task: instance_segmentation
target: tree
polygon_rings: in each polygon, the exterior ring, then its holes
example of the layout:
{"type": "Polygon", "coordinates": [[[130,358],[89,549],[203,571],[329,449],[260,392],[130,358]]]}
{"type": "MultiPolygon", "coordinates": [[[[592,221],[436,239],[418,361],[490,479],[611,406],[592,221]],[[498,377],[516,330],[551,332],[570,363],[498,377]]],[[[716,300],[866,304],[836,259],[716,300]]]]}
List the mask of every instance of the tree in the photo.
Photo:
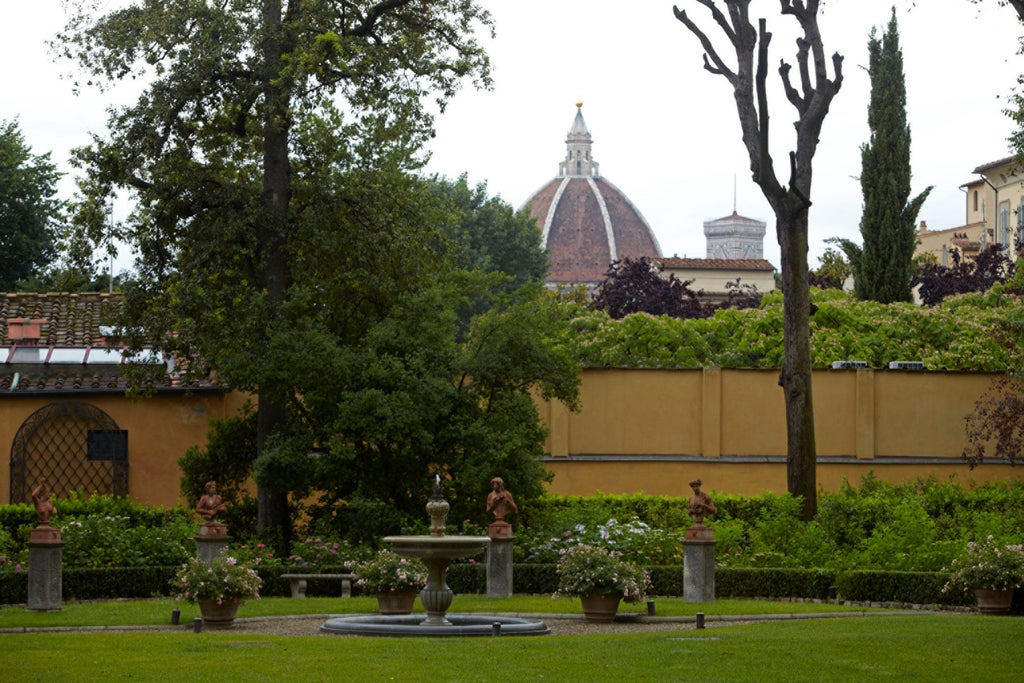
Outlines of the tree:
{"type": "Polygon", "coordinates": [[[894,7],[885,33],[880,39],[873,28],[868,44],[871,93],[868,114],[870,141],[861,146],[862,168],[860,179],[864,201],[864,208],[860,226],[863,247],[845,239],[836,239],[853,267],[856,298],[886,303],[912,300],[911,283],[914,273],[914,251],[917,243],[916,224],[919,211],[931,190],[931,185],[909,202],[911,176],[910,163],[910,129],[906,119],[906,93],[897,19],[894,7]]]}
{"type": "MultiPolygon", "coordinates": [[[[344,3],[267,0],[257,3],[215,3],[191,0],[134,3],[95,17],[87,0],[75,0],[68,25],[54,43],[84,71],[87,83],[106,85],[133,78],[148,84],[134,104],[111,111],[107,133],[76,153],[76,162],[85,172],[75,221],[100,245],[118,237],[134,245],[140,255],[137,283],[126,287],[127,315],[137,314],[145,327],[127,317],[126,328],[137,343],[155,340],[166,349],[184,356],[193,371],[210,365],[234,387],[257,394],[259,527],[287,547],[289,482],[274,465],[303,408],[287,364],[303,341],[294,331],[322,293],[300,268],[320,273],[325,264],[316,261],[337,222],[402,233],[401,216],[372,215],[372,206],[347,202],[373,193],[375,177],[347,171],[383,167],[400,170],[415,165],[415,152],[432,131],[423,99],[432,94],[441,108],[465,81],[489,85],[489,63],[474,34],[490,26],[489,15],[471,0],[370,0],[344,3]],[[108,197],[119,189],[131,195],[138,208],[116,231],[107,230],[102,212],[108,197]]],[[[428,258],[387,283],[413,278],[433,262],[428,258]]],[[[371,256],[385,269],[399,242],[371,256]]],[[[367,310],[377,302],[356,299],[367,310]]],[[[381,183],[400,182],[387,173],[381,183]]],[[[358,249],[359,234],[347,246],[358,249]]]]}
{"type": "Polygon", "coordinates": [[[33,155],[20,130],[17,121],[0,121],[0,291],[12,291],[19,282],[39,276],[55,257],[56,223],[62,211],[62,204],[54,198],[57,182],[61,175],[50,160],[50,154],[33,155]]]}
{"type": "Polygon", "coordinates": [[[852,268],[840,252],[827,247],[825,251],[819,258],[818,268],[809,274],[810,285],[825,289],[837,289],[842,290],[847,279],[852,273],[852,268]]]}
{"type": "Polygon", "coordinates": [[[973,292],[986,292],[998,283],[1004,283],[1015,275],[1017,269],[1015,263],[1008,256],[1008,250],[1004,245],[994,244],[988,246],[972,259],[964,259],[958,250],[954,249],[951,253],[952,265],[946,267],[935,262],[923,266],[921,271],[914,277],[913,284],[920,285],[918,293],[923,304],[930,306],[938,304],[948,296],[973,292]]]}
{"type": "Polygon", "coordinates": [[[749,17],[750,0],[724,0],[727,14],[712,0],[694,0],[707,9],[732,46],[736,57],[735,68],[727,64],[705,32],[682,11],[674,7],[675,16],[697,37],[704,51],[704,68],[712,74],[723,76],[732,87],[743,140],[750,160],[752,176],[774,212],[781,255],[782,290],[785,297],[784,322],[784,359],[779,380],[785,396],[787,428],[787,487],[790,493],[803,497],[803,518],[811,518],[816,510],[816,450],[813,417],[809,321],[810,307],[807,254],[812,164],[826,114],[842,83],[842,56],[836,54],[831,58],[834,78],[829,78],[827,61],[817,20],[819,0],[780,0],[782,14],[795,18],[803,35],[797,39],[796,61],[800,80],[795,86],[791,80],[791,65],[783,60],[778,70],[786,96],[797,112],[795,149],[789,153],[789,186],[782,185],[776,175],[769,145],[769,109],[767,97],[768,54],[771,36],[762,17],[756,30],[749,17]]]}
{"type": "Polygon", "coordinates": [[[499,197],[488,197],[486,182],[470,188],[465,174],[453,181],[438,177],[430,179],[438,191],[451,206],[454,219],[440,226],[441,232],[457,247],[459,267],[505,274],[508,278],[504,290],[510,292],[527,283],[543,281],[549,269],[548,258],[542,246],[541,232],[534,217],[527,211],[517,212],[499,197]]]}
{"type": "Polygon", "coordinates": [[[703,303],[697,294],[688,288],[693,280],[681,281],[673,274],[666,278],[662,277],[660,267],[653,264],[647,256],[636,259],[627,258],[613,262],[606,274],[605,280],[600,283],[592,302],[592,308],[605,311],[613,318],[620,319],[628,315],[641,312],[653,315],[666,315],[677,318],[702,318],[712,316],[715,306],[703,303]]]}

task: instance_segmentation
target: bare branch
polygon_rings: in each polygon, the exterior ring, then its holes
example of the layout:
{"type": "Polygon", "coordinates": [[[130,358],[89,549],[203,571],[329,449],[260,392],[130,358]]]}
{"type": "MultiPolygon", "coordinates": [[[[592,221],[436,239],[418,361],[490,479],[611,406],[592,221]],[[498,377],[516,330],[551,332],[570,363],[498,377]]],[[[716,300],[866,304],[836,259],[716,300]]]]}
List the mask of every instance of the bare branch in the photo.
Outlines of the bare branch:
{"type": "MultiPolygon", "coordinates": [[[[730,83],[735,84],[736,75],[725,63],[719,55],[707,35],[687,16],[686,12],[674,6],[673,11],[677,19],[687,27],[699,40],[705,52],[703,56],[704,68],[711,73],[725,76],[730,83]]],[[[735,35],[721,11],[708,0],[696,0],[709,8],[715,19],[723,29],[730,41],[735,45],[735,35]]]]}

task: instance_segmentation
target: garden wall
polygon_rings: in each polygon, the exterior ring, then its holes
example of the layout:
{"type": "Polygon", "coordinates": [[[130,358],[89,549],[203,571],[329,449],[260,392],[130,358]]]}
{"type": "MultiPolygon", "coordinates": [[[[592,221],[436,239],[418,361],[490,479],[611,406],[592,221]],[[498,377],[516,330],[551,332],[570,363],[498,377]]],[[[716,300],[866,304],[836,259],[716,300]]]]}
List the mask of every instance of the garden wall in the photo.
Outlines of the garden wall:
{"type": "MultiPolygon", "coordinates": [[[[582,375],[580,412],[574,414],[559,402],[539,402],[541,413],[551,431],[546,446],[547,466],[555,474],[549,490],[564,495],[588,495],[596,492],[689,495],[687,481],[700,477],[709,489],[747,495],[786,491],[786,452],[785,407],[777,370],[708,370],[588,369],[582,375]]],[[[985,482],[1009,477],[1024,478],[1024,469],[992,462],[970,472],[960,457],[965,444],[964,418],[996,375],[985,373],[917,372],[862,369],[814,371],[813,382],[819,486],[834,491],[845,479],[855,483],[871,469],[880,479],[896,482],[932,475],[944,478],[955,473],[962,482],[985,482]]]]}

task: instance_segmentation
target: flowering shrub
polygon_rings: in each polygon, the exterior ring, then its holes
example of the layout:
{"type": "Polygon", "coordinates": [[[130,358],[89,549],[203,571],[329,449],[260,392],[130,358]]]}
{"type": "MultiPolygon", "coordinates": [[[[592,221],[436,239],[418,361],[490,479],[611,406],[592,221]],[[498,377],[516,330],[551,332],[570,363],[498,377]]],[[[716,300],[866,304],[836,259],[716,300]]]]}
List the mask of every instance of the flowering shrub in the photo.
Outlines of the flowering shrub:
{"type": "Polygon", "coordinates": [[[356,565],[355,570],[357,577],[356,584],[368,593],[376,594],[404,590],[419,590],[425,585],[428,577],[427,568],[423,562],[414,558],[407,558],[388,550],[382,550],[372,558],[356,565]]]}
{"type": "Polygon", "coordinates": [[[684,558],[681,540],[684,533],[682,529],[675,531],[655,528],[635,516],[623,523],[612,517],[602,524],[587,525],[580,523],[556,536],[551,536],[545,540],[529,544],[526,562],[551,563],[559,561],[565,551],[581,544],[596,545],[621,552],[647,565],[659,565],[680,564],[684,558]]]}
{"type": "Polygon", "coordinates": [[[19,572],[23,571],[22,565],[6,555],[0,555],[0,572],[8,571],[19,572]]]}
{"type": "Polygon", "coordinates": [[[177,590],[177,598],[195,602],[202,599],[215,599],[219,604],[230,598],[259,598],[259,592],[262,582],[255,570],[238,561],[235,557],[222,553],[208,563],[193,557],[186,562],[172,582],[172,586],[177,590]]]}
{"type": "Polygon", "coordinates": [[[255,567],[274,567],[282,565],[282,561],[275,555],[273,550],[268,546],[259,542],[249,542],[232,548],[232,555],[242,563],[255,567]]]}
{"type": "Polygon", "coordinates": [[[999,544],[990,534],[984,542],[969,542],[961,556],[954,560],[946,570],[950,573],[950,579],[943,591],[958,589],[966,591],[971,588],[979,588],[991,590],[1005,590],[1020,587],[1024,582],[1024,547],[1020,544],[999,544]]]}
{"type": "Polygon", "coordinates": [[[557,572],[559,581],[557,595],[580,596],[595,592],[600,592],[608,594],[621,592],[625,602],[637,602],[643,600],[650,585],[650,577],[646,570],[622,559],[622,553],[606,548],[582,544],[563,551],[557,567],[557,572]]]}
{"type": "Polygon", "coordinates": [[[134,525],[128,516],[107,514],[87,516],[79,519],[61,519],[58,523],[64,544],[63,553],[64,566],[70,568],[84,567],[173,566],[183,562],[194,553],[195,525],[180,519],[170,520],[156,528],[134,525]]]}
{"type": "Polygon", "coordinates": [[[353,565],[361,559],[367,559],[366,552],[354,547],[347,541],[333,541],[320,538],[307,537],[304,541],[292,543],[292,553],[288,558],[287,563],[292,566],[301,567],[328,565],[353,565]]]}

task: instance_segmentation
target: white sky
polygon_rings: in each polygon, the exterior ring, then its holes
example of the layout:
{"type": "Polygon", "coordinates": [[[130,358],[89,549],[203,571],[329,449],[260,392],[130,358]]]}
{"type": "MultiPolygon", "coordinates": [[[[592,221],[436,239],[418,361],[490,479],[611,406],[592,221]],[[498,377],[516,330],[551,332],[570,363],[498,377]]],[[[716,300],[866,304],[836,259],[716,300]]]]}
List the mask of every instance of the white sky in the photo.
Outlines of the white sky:
{"type": "MultiPolygon", "coordinates": [[[[565,150],[565,139],[580,99],[602,174],[626,193],[649,221],[666,255],[704,257],[703,221],[732,213],[735,176],[738,213],[767,221],[766,258],[779,266],[772,213],[752,182],[727,81],[703,70],[699,43],[672,14],[673,0],[483,0],[496,19],[497,38],[487,42],[495,71],[492,92],[462,91],[438,121],[429,170],[453,177],[464,172],[518,208],[536,189],[555,176],[565,150]]],[[[828,237],[843,236],[857,240],[862,201],[859,184],[860,146],[867,138],[866,111],[870,86],[866,66],[866,43],[872,25],[883,29],[895,1],[899,20],[912,136],[913,192],[935,185],[919,217],[935,230],[963,224],[966,204],[959,186],[972,179],[975,166],[1006,156],[1011,122],[1000,112],[1020,73],[1024,73],[1024,59],[1016,55],[1020,27],[1012,10],[986,3],[984,13],[964,0],[926,0],[908,12],[909,0],[829,0],[820,21],[825,49],[845,55],[844,83],[826,119],[814,165],[810,263],[814,267],[828,237]]],[[[48,152],[64,171],[70,148],[88,143],[90,132],[102,132],[110,97],[91,93],[76,98],[62,75],[67,65],[54,65],[44,43],[65,23],[59,0],[35,0],[31,3],[7,3],[0,37],[0,121],[16,118],[34,154],[48,152]]],[[[778,60],[794,61],[794,19],[779,15],[777,0],[754,0],[751,14],[765,17],[772,32],[770,82],[778,84],[778,60]]],[[[795,112],[777,89],[771,103],[774,159],[780,180],[786,183],[795,112]]],[[[674,0],[707,30],[724,57],[730,51],[702,6],[692,0],[674,0]]],[[[61,184],[62,194],[70,196],[74,185],[68,180],[61,184]]]]}

